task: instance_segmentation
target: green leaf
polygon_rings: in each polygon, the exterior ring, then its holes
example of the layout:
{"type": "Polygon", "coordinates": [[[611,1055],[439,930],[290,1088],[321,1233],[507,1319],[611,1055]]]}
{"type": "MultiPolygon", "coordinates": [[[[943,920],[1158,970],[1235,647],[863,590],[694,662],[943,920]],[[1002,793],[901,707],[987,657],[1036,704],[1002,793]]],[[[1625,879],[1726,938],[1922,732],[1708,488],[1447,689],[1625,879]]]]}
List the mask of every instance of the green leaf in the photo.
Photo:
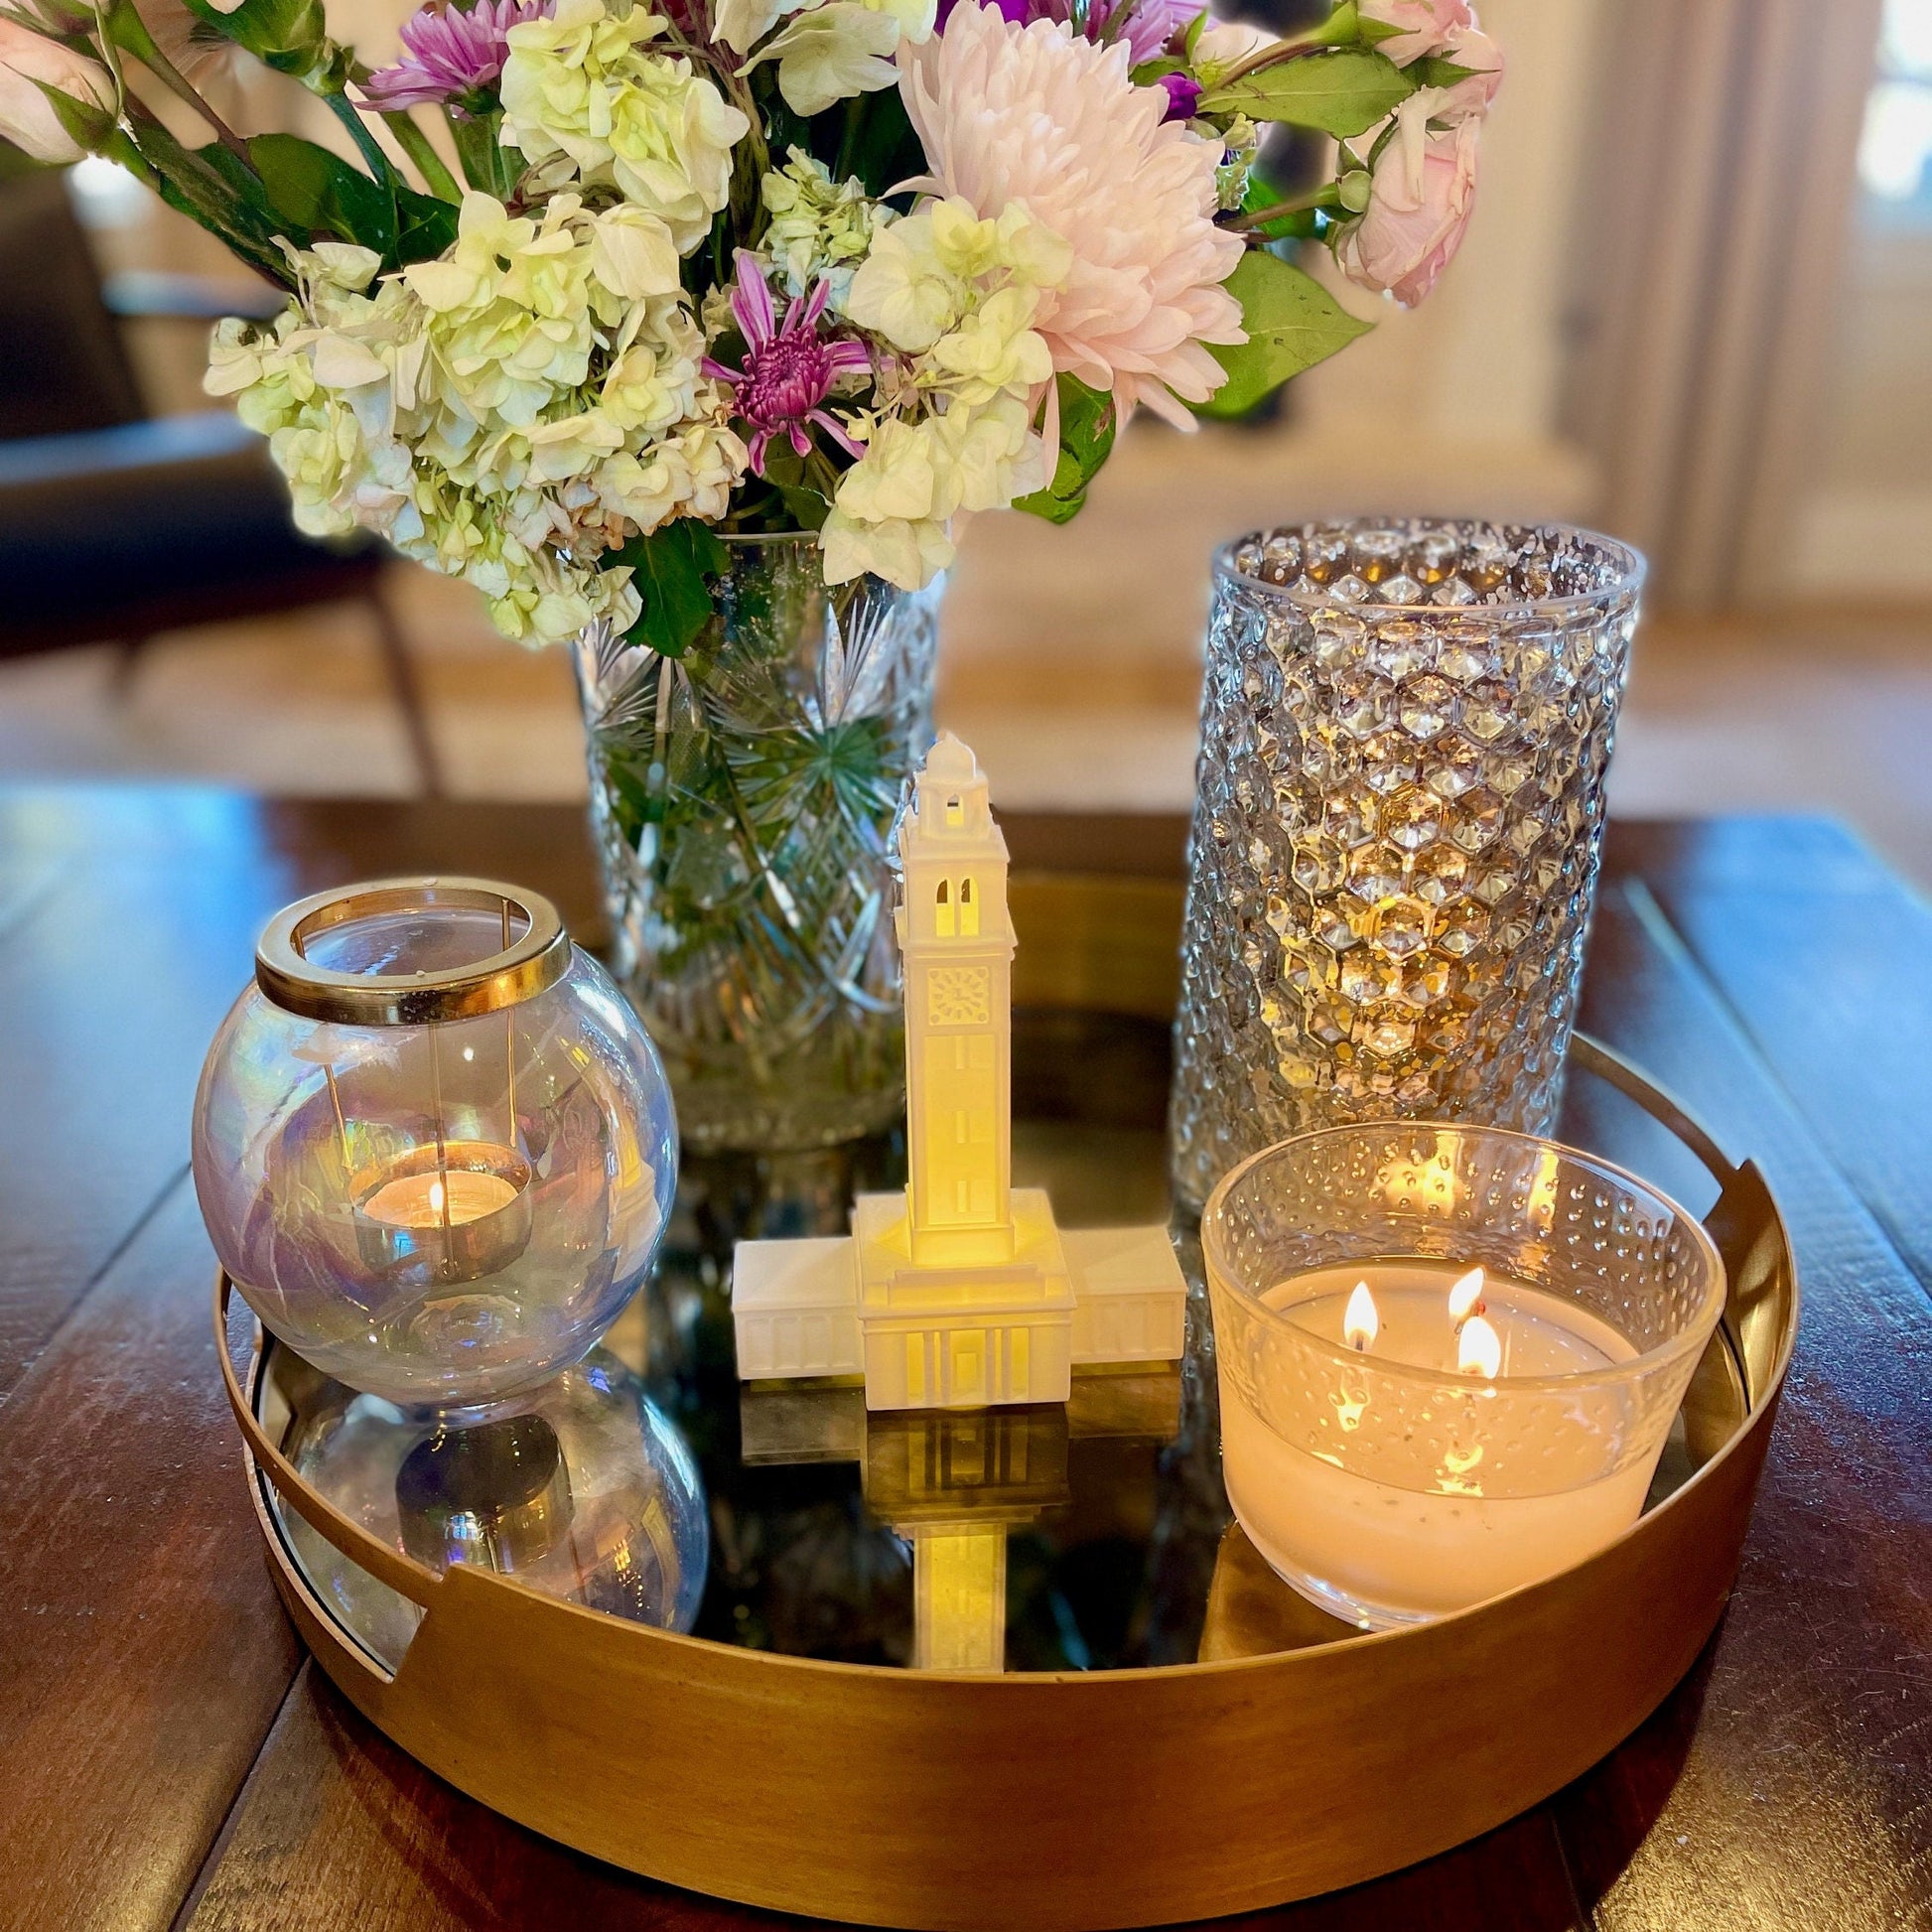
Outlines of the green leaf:
{"type": "Polygon", "coordinates": [[[1248,342],[1235,347],[1211,346],[1210,351],[1228,372],[1227,383],[1197,412],[1215,419],[1243,416],[1276,387],[1366,334],[1373,325],[1351,316],[1315,279],[1265,250],[1250,250],[1225,286],[1240,300],[1248,342]]]}
{"type": "Polygon", "coordinates": [[[775,492],[785,511],[802,531],[822,528],[831,507],[822,491],[812,484],[805,462],[779,437],[767,449],[764,470],[765,481],[775,492]]]}
{"type": "Polygon", "coordinates": [[[1417,78],[1419,86],[1450,88],[1484,70],[1464,67],[1440,56],[1429,56],[1415,63],[1409,70],[1417,78]]]}
{"type": "Polygon", "coordinates": [[[830,512],[830,504],[821,493],[808,487],[788,484],[777,484],[777,489],[786,509],[801,530],[814,531],[822,528],[830,512]]]}
{"type": "Polygon", "coordinates": [[[336,154],[298,136],[272,132],[249,140],[249,157],[268,192],[272,206],[294,238],[326,234],[369,248],[389,261],[396,245],[396,207],[390,196],[375,182],[336,154]]]}
{"type": "Polygon", "coordinates": [[[1062,373],[1056,378],[1060,417],[1059,442],[1053,475],[1045,487],[1016,500],[1014,506],[1058,525],[1070,521],[1085,504],[1087,488],[1110,454],[1118,425],[1112,393],[1095,390],[1070,374],[1062,373]]]}
{"type": "Polygon", "coordinates": [[[1255,120],[1274,121],[1317,129],[1341,139],[1358,135],[1384,118],[1421,83],[1380,53],[1360,48],[1344,48],[1282,60],[1202,97],[1200,112],[1215,114],[1241,112],[1255,120]]]}
{"type": "Polygon", "coordinates": [[[276,229],[298,245],[329,235],[368,248],[380,256],[385,271],[441,254],[455,238],[458,208],[401,185],[375,182],[334,153],[300,137],[273,132],[249,140],[248,151],[254,174],[229,152],[214,146],[202,151],[208,163],[236,192],[260,205],[276,229]]]}
{"type": "Polygon", "coordinates": [[[425,195],[403,186],[396,191],[398,225],[394,265],[399,266],[440,257],[456,240],[460,210],[457,206],[439,198],[425,195]]]}
{"type": "Polygon", "coordinates": [[[190,9],[207,27],[249,52],[270,67],[310,83],[329,71],[338,61],[338,52],[328,40],[322,0],[244,0],[230,12],[222,12],[208,0],[186,0],[190,9]]]}
{"type": "MultiPolygon", "coordinates": [[[[897,184],[926,171],[925,157],[919,138],[912,128],[897,88],[862,95],[812,119],[809,149],[832,169],[836,181],[856,174],[870,196],[881,197],[897,184]],[[847,109],[853,110],[850,125],[846,120],[847,109]]],[[[774,157],[780,152],[773,141],[774,157]]]]}
{"type": "Polygon", "coordinates": [[[218,142],[195,151],[187,148],[151,113],[135,104],[127,127],[138,154],[156,178],[162,200],[219,237],[236,255],[284,287],[293,286],[293,275],[276,239],[281,228],[258,179],[218,142]]]}
{"type": "MultiPolygon", "coordinates": [[[[1270,241],[1312,237],[1320,233],[1329,214],[1325,208],[1310,207],[1279,216],[1247,231],[1270,241]]],[[[1277,207],[1292,199],[1276,184],[1268,180],[1259,169],[1251,169],[1244,190],[1240,210],[1245,214],[1254,215],[1277,207]]]]}
{"type": "Polygon", "coordinates": [[[1356,22],[1356,31],[1362,43],[1372,47],[1393,39],[1399,38],[1408,30],[1392,22],[1370,20],[1356,22]]]}
{"type": "Polygon", "coordinates": [[[508,155],[500,144],[501,109],[496,107],[476,116],[451,116],[448,122],[465,179],[470,187],[488,193],[499,200],[507,200],[524,165],[520,154],[508,155]]]}
{"type": "Polygon", "coordinates": [[[633,538],[613,555],[611,562],[631,566],[633,583],[643,604],[640,617],[626,634],[628,640],[670,657],[681,657],[709,621],[714,609],[709,580],[724,572],[730,559],[724,544],[708,527],[689,518],[681,518],[646,535],[633,538]]]}
{"type": "Polygon", "coordinates": [[[90,98],[82,99],[67,93],[50,82],[30,74],[25,76],[45,97],[63,130],[72,142],[86,153],[97,153],[110,138],[116,124],[113,111],[99,106],[90,98]]]}

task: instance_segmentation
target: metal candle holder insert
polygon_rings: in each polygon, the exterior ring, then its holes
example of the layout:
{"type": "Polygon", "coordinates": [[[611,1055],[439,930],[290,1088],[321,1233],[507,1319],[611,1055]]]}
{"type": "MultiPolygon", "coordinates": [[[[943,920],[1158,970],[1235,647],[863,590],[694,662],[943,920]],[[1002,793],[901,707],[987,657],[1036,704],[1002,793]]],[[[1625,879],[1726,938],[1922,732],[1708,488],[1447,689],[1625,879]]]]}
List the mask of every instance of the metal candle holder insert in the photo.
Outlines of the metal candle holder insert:
{"type": "Polygon", "coordinates": [[[398,881],[308,899],[288,908],[266,928],[257,951],[257,983],[277,1004],[311,1019],[350,1026],[422,1026],[427,1035],[433,1139],[359,1169],[354,1166],[350,1128],[333,1064],[325,1067],[348,1183],[357,1249],[366,1265],[404,1283],[443,1285],[478,1280],[499,1272],[521,1257],[530,1239],[532,1167],[518,1147],[514,1030],[506,1010],[553,982],[568,962],[569,944],[553,908],[531,896],[526,901],[483,881],[398,881]],[[495,912],[500,920],[501,951],[479,962],[399,976],[343,971],[317,964],[307,950],[321,935],[346,922],[433,906],[495,912]],[[476,1018],[505,1010],[503,1049],[504,1141],[446,1136],[438,1024],[476,1018]]]}
{"type": "Polygon", "coordinates": [[[531,1234],[531,1211],[527,1190],[533,1170],[514,1148],[487,1142],[454,1141],[420,1146],[399,1159],[357,1174],[351,1184],[357,1246],[367,1264],[391,1274],[418,1273],[441,1284],[478,1280],[500,1271],[522,1254],[531,1234]]]}

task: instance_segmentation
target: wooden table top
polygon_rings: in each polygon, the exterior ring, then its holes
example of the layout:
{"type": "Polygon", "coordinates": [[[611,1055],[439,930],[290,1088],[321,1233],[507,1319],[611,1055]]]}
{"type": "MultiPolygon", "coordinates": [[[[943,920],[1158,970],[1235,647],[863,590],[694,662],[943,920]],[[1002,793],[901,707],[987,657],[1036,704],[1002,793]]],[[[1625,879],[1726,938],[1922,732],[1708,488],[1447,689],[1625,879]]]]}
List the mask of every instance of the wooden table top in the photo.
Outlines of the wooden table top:
{"type": "MultiPolygon", "coordinates": [[[[212,1262],[187,1171],[195,1075],[217,1021],[244,980],[260,921],[289,898],[350,878],[431,869],[494,873],[550,892],[580,934],[597,930],[597,891],[581,816],[565,807],[266,802],[204,790],[0,789],[0,1927],[27,1932],[142,1927],[398,1931],[579,1924],[693,1931],[781,1921],[649,1884],[539,1840],[444,1786],[373,1731],[304,1657],[270,1587],[206,1314],[212,1262]]],[[[1807,1310],[1739,1583],[1725,1621],[1687,1683],[1614,1755],[1542,1807],[1468,1847],[1376,1884],[1233,1923],[1308,1932],[1343,1927],[1541,1932],[1865,1932],[1932,1925],[1932,1202],[1923,1181],[1932,1136],[1932,914],[1846,834],[1815,819],[1615,826],[1590,960],[1584,1022],[1673,1087],[1737,1155],[1755,1155],[1778,1191],[1798,1252],[1807,1310]]],[[[1185,834],[1179,820],[1006,818],[1018,867],[1176,875],[1185,834]]]]}

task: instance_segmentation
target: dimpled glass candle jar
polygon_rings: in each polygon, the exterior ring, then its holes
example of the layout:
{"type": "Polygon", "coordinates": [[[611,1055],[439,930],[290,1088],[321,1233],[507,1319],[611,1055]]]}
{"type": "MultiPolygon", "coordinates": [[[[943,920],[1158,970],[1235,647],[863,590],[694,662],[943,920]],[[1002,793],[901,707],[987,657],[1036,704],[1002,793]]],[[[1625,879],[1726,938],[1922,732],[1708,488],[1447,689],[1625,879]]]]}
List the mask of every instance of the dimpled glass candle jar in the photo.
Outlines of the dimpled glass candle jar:
{"type": "Polygon", "coordinates": [[[1464,1119],[1545,1134],[1554,1123],[1597,872],[1607,770],[1638,608],[1643,561],[1626,547],[1580,529],[1418,519],[1363,519],[1261,531],[1226,547],[1215,560],[1171,1117],[1174,1186],[1196,1208],[1235,1162],[1290,1135],[1360,1118],[1464,1119]]]}
{"type": "Polygon", "coordinates": [[[204,1215],[221,1262],[263,1324],[304,1358],[345,1384],[400,1404],[461,1409],[522,1394],[581,1359],[641,1285],[660,1240],[676,1180],[676,1129],[669,1087],[651,1041],[601,966],[573,946],[547,899],[491,881],[443,879],[388,882],[324,894],[283,910],[263,932],[254,978],[219,1029],[204,1069],[194,1117],[194,1173],[204,1215]]]}
{"type": "Polygon", "coordinates": [[[1591,1556],[1636,1522],[1678,1407],[1725,1305],[1725,1268],[1701,1223],[1640,1180],[1587,1155],[1513,1131],[1382,1122],[1320,1130],[1251,1157],[1214,1191],[1201,1226],[1216,1330],[1224,1471],[1230,1501],[1250,1539],[1283,1580],[1330,1612],[1369,1628],[1429,1620],[1551,1576],[1591,1556]]]}

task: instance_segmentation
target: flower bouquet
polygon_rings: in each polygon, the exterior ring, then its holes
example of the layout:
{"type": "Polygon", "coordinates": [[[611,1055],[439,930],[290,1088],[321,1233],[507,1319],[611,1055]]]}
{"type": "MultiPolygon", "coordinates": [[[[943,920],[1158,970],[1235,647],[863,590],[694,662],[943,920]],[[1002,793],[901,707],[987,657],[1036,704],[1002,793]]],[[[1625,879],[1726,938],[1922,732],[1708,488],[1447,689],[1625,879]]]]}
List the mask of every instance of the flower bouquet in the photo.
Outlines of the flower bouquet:
{"type": "Polygon", "coordinates": [[[1354,282],[1419,301],[1458,246],[1472,201],[1477,133],[1501,70],[1465,0],[1340,0],[1319,26],[1288,40],[1210,21],[1193,0],[433,0],[402,27],[403,59],[373,72],[331,37],[320,0],[0,0],[0,131],[49,160],[92,150],[122,163],[290,293],[275,323],[217,328],[207,385],[267,436],[306,532],[375,529],[400,553],[477,586],[504,635],[575,645],[592,741],[594,811],[613,895],[619,963],[677,1076],[687,1137],[700,1145],[827,1143],[891,1120],[899,1058],[884,854],[901,783],[927,733],[936,587],[968,515],[1010,505],[1061,523],[1076,514],[1122,424],[1142,405],[1176,425],[1240,413],[1365,329],[1291,258],[1300,242],[1324,242],[1354,282]],[[284,132],[238,135],[195,91],[195,57],[225,42],[302,81],[342,122],[344,154],[284,132]],[[1270,122],[1332,136],[1335,167],[1311,193],[1278,193],[1257,161],[1270,122]],[[187,141],[167,96],[199,114],[210,139],[187,141]]]}

